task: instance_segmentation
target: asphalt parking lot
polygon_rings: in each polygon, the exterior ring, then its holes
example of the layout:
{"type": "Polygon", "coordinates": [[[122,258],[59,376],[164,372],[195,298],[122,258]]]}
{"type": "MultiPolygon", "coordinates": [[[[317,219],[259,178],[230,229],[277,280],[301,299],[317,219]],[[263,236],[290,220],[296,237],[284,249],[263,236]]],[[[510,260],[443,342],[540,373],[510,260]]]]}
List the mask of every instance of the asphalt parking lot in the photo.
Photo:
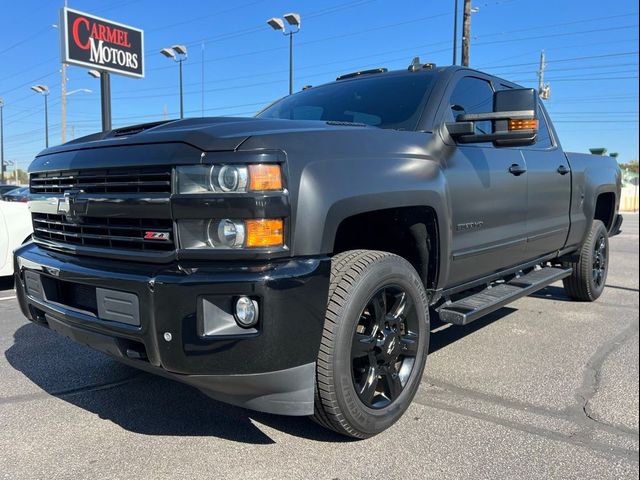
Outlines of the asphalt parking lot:
{"type": "Polygon", "coordinates": [[[385,433],[366,441],[349,441],[324,430],[305,418],[280,417],[247,411],[211,400],[190,387],[136,371],[24,320],[7,281],[0,288],[0,444],[0,477],[13,479],[56,478],[318,478],[335,479],[358,478],[638,478],[638,316],[639,310],[638,215],[626,215],[623,234],[611,240],[611,262],[606,292],[595,304],[570,302],[557,284],[466,327],[435,326],[424,380],[414,402],[401,421],[385,433]]]}

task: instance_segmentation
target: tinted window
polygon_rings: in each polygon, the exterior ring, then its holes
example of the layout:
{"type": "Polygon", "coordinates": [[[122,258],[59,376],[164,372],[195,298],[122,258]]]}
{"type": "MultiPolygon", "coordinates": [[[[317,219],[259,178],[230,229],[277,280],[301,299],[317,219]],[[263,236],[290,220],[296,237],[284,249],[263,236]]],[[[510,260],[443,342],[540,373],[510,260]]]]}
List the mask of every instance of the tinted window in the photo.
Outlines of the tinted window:
{"type": "Polygon", "coordinates": [[[539,104],[538,109],[538,132],[537,139],[535,144],[535,148],[545,149],[553,146],[553,144],[545,116],[543,110],[539,104]]]}
{"type": "MultiPolygon", "coordinates": [[[[479,113],[488,113],[493,111],[493,90],[489,82],[475,77],[465,77],[459,81],[451,95],[449,101],[451,115],[450,119],[454,120],[457,115],[479,113]]],[[[477,134],[488,134],[492,133],[492,124],[489,120],[484,122],[475,122],[475,129],[477,134]]]]}
{"type": "Polygon", "coordinates": [[[344,80],[306,90],[284,98],[259,114],[260,118],[271,118],[307,120],[340,121],[362,123],[383,128],[410,130],[415,130],[420,116],[424,99],[431,89],[435,75],[427,71],[412,74],[394,75],[377,74],[355,80],[344,80]]]}

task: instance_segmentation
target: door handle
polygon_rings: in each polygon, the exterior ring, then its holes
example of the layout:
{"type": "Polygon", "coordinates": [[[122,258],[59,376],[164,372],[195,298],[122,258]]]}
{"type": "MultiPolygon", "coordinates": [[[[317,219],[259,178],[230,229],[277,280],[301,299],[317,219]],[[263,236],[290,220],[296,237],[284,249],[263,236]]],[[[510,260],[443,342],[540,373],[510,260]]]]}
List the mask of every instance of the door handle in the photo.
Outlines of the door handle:
{"type": "Polygon", "coordinates": [[[509,168],[509,173],[510,173],[515,176],[519,176],[525,173],[526,173],[527,169],[524,167],[518,164],[512,164],[509,168]]]}
{"type": "Polygon", "coordinates": [[[570,172],[570,169],[564,165],[560,165],[557,169],[557,172],[562,175],[565,175],[570,172]]]}

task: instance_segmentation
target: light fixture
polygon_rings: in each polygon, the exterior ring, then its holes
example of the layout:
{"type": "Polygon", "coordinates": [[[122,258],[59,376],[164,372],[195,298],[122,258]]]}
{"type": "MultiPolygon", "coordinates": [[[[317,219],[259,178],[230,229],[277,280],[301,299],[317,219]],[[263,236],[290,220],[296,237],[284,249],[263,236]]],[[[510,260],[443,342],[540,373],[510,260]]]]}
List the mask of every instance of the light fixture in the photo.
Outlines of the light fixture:
{"type": "Polygon", "coordinates": [[[172,50],[178,54],[186,56],[187,54],[187,47],[184,45],[175,45],[171,47],[172,50]]]}
{"type": "Polygon", "coordinates": [[[282,19],[280,18],[275,17],[268,20],[267,23],[269,25],[275,30],[284,30],[284,23],[282,19]]]}
{"type": "Polygon", "coordinates": [[[168,58],[175,58],[176,55],[172,48],[164,48],[160,50],[160,52],[161,54],[168,58]]]}
{"type": "Polygon", "coordinates": [[[258,302],[246,296],[241,296],[235,301],[234,314],[235,318],[238,325],[243,328],[249,328],[255,326],[258,320],[258,302]]]}
{"type": "Polygon", "coordinates": [[[296,13],[289,13],[284,15],[283,14],[284,19],[290,24],[288,25],[294,26],[300,28],[300,24],[301,20],[300,14],[296,13]]]}
{"type": "Polygon", "coordinates": [[[35,92],[40,93],[46,95],[49,93],[49,90],[47,86],[45,85],[33,85],[35,86],[31,86],[31,90],[32,90],[35,92]]]}

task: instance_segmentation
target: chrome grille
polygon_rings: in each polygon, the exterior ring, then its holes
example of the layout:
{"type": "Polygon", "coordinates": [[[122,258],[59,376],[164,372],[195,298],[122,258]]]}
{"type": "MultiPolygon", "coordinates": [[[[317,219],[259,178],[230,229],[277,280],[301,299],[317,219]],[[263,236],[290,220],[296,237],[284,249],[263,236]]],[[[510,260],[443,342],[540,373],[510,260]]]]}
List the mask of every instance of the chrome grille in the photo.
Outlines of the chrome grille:
{"type": "Polygon", "coordinates": [[[152,168],[94,170],[46,172],[32,174],[30,178],[30,190],[31,194],[54,193],[63,193],[68,190],[81,190],[87,193],[171,193],[171,169],[166,167],[162,168],[152,168]]]}
{"type": "Polygon", "coordinates": [[[132,250],[153,251],[170,251],[175,249],[173,234],[173,225],[171,219],[140,219],[118,218],[83,217],[81,222],[77,223],[68,221],[63,215],[40,213],[32,213],[34,238],[79,246],[116,248],[132,250]],[[144,239],[149,232],[168,234],[168,239],[164,240],[156,239],[144,239]]]}

